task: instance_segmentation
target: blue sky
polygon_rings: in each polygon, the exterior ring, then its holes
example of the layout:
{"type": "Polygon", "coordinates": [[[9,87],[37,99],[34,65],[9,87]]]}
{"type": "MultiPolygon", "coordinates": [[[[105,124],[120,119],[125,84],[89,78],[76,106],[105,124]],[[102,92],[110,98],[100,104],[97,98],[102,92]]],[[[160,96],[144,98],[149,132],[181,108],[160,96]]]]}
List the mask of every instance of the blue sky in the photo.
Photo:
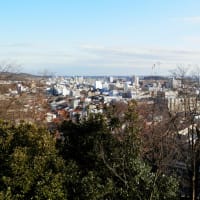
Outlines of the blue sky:
{"type": "Polygon", "coordinates": [[[0,63],[13,63],[21,66],[21,71],[37,74],[47,71],[59,75],[129,75],[136,74],[140,75],[157,74],[169,74],[170,70],[175,68],[180,65],[187,67],[192,71],[192,67],[200,65],[200,1],[194,0],[96,0],[0,0],[0,63]],[[154,71],[151,70],[154,63],[156,67],[154,71]]]}

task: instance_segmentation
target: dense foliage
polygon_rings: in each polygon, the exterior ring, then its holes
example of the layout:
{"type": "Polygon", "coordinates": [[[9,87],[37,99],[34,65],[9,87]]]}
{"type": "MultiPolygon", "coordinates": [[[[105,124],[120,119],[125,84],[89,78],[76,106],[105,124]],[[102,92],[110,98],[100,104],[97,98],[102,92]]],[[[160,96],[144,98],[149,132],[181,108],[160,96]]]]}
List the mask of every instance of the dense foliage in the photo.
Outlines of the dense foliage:
{"type": "Polygon", "coordinates": [[[142,199],[156,200],[169,199],[176,199],[178,185],[174,178],[157,173],[153,173],[150,167],[143,162],[140,157],[140,141],[138,136],[139,128],[137,125],[137,114],[135,108],[135,103],[131,101],[125,114],[119,119],[110,115],[95,115],[82,122],[76,123],[69,121],[64,121],[59,130],[62,134],[60,139],[56,139],[45,129],[28,124],[12,125],[6,122],[0,122],[0,199],[78,199],[89,199],[93,200],[114,199],[133,199],[137,200],[142,199]]]}
{"type": "Polygon", "coordinates": [[[64,189],[65,171],[65,167],[64,160],[58,156],[57,151],[55,147],[55,141],[49,133],[44,129],[35,127],[34,125],[26,124],[21,124],[18,126],[9,125],[11,124],[5,122],[1,122],[0,125],[0,189],[0,199],[66,199],[66,193],[64,189]]]}

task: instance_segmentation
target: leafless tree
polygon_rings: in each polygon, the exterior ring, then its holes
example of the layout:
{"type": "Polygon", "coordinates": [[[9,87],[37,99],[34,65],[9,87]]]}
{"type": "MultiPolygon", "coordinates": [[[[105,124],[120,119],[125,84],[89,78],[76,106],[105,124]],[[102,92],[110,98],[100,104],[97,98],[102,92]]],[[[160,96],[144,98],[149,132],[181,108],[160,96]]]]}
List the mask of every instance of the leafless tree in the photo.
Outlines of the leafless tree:
{"type": "Polygon", "coordinates": [[[192,73],[191,74],[194,79],[197,83],[197,86],[200,87],[200,69],[199,65],[196,64],[193,68],[192,73]]]}
{"type": "Polygon", "coordinates": [[[184,87],[186,78],[186,74],[187,75],[189,71],[189,67],[184,65],[185,64],[180,64],[173,70],[171,70],[171,73],[174,78],[182,80],[181,81],[182,88],[183,87],[184,87]]]}

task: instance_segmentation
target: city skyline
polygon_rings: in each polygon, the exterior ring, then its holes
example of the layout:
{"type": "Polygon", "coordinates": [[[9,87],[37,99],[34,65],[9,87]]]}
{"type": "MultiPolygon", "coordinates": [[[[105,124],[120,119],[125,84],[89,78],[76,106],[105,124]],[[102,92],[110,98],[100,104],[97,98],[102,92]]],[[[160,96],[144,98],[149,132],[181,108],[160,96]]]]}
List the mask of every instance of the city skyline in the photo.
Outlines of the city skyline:
{"type": "Polygon", "coordinates": [[[22,71],[34,74],[38,74],[46,70],[53,74],[62,75],[129,75],[134,74],[138,75],[169,74],[169,71],[175,68],[179,65],[190,67],[200,65],[200,26],[200,16],[199,14],[200,2],[192,0],[160,1],[154,0],[150,1],[140,0],[106,0],[97,1],[87,0],[83,1],[79,0],[71,1],[57,0],[59,1],[47,0],[40,1],[38,0],[21,0],[15,1],[10,0],[6,1],[1,1],[0,24],[1,28],[0,47],[0,63],[9,62],[21,66],[22,71]]]}

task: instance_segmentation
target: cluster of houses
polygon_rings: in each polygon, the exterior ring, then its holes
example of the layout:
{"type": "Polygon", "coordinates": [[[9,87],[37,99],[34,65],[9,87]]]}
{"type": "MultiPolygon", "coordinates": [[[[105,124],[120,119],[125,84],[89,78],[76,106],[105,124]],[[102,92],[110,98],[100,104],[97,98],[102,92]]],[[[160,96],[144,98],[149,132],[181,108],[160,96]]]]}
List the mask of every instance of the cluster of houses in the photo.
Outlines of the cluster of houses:
{"type": "MultiPolygon", "coordinates": [[[[105,105],[109,105],[110,103],[119,101],[126,102],[131,99],[135,99],[137,101],[152,101],[152,98],[158,98],[163,99],[167,102],[168,108],[171,112],[180,112],[185,108],[187,102],[187,107],[192,103],[196,103],[191,98],[186,99],[184,96],[180,97],[179,93],[179,89],[182,87],[181,80],[177,80],[173,78],[162,78],[156,81],[153,77],[149,78],[134,76],[132,77],[66,77],[50,78],[45,82],[46,87],[46,91],[47,95],[51,97],[49,102],[50,110],[47,114],[46,122],[49,122],[65,118],[75,120],[87,117],[91,113],[103,113],[105,105]]],[[[194,94],[198,94],[198,89],[193,88],[194,94]]]]}
{"type": "Polygon", "coordinates": [[[108,104],[113,101],[124,101],[128,98],[132,98],[132,94],[138,93],[140,89],[139,84],[139,78],[137,77],[132,81],[127,82],[127,81],[120,79],[116,79],[116,81],[113,77],[105,78],[98,78],[98,80],[92,77],[82,78],[84,77],[69,77],[67,78],[51,78],[47,80],[46,85],[48,86],[46,89],[47,94],[52,97],[50,98],[52,99],[49,103],[51,110],[48,114],[47,122],[49,122],[57,118],[63,119],[63,114],[68,118],[74,120],[83,118],[87,117],[91,113],[103,113],[104,106],[108,104]]]}
{"type": "Polygon", "coordinates": [[[91,113],[104,113],[104,107],[109,105],[110,103],[119,101],[124,102],[134,99],[139,102],[151,102],[153,98],[164,99],[170,112],[181,112],[186,109],[191,109],[191,107],[197,107],[200,103],[196,98],[199,94],[199,88],[191,86],[190,90],[190,96],[180,95],[180,90],[183,90],[183,85],[180,79],[161,77],[159,79],[154,77],[145,77],[132,76],[128,77],[56,77],[46,78],[37,82],[33,80],[29,81],[1,81],[0,85],[8,85],[9,89],[6,94],[1,94],[0,99],[12,98],[13,96],[19,100],[23,108],[19,108],[21,112],[33,114],[34,113],[35,119],[48,123],[61,121],[65,119],[70,119],[75,120],[85,118],[91,113]]]}

